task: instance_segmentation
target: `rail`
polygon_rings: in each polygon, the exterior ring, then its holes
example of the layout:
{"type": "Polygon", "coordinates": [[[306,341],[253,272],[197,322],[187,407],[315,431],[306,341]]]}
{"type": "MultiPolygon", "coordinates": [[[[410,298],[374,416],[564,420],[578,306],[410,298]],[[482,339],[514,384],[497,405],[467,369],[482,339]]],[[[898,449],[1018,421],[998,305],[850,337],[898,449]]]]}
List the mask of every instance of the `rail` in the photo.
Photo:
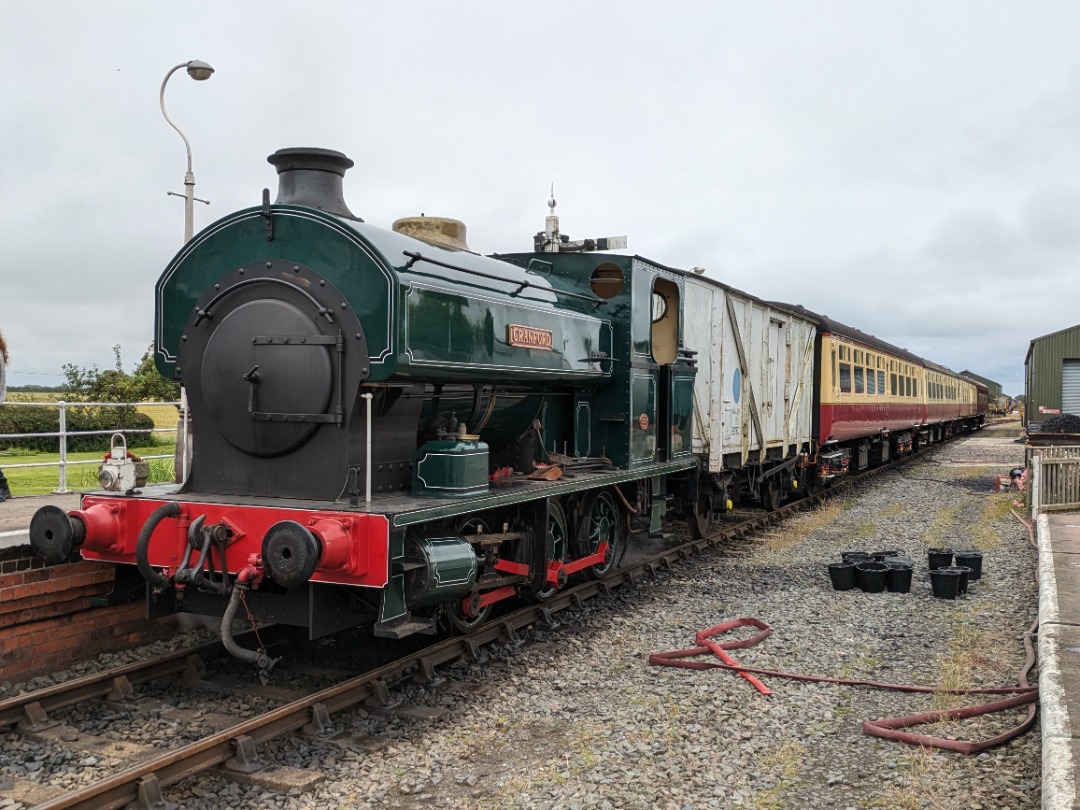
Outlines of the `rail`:
{"type": "MultiPolygon", "coordinates": [[[[9,400],[3,403],[4,407],[44,407],[57,408],[59,412],[59,430],[55,432],[31,433],[14,433],[0,434],[0,439],[57,438],[60,458],[56,461],[36,462],[16,464],[3,464],[4,469],[13,469],[55,466],[59,467],[58,486],[53,493],[64,494],[72,492],[67,485],[67,469],[74,466],[100,464],[100,459],[68,460],[68,439],[72,437],[101,435],[110,436],[116,433],[126,434],[137,433],[166,433],[175,434],[176,428],[120,428],[108,430],[72,431],[67,429],[67,409],[75,407],[113,407],[113,408],[169,405],[180,407],[180,401],[162,402],[67,402],[63,401],[51,402],[17,402],[9,400]]],[[[140,456],[144,460],[174,458],[172,454],[140,456]]]]}
{"type": "Polygon", "coordinates": [[[1045,511],[1063,511],[1080,509],[1080,446],[1056,446],[1033,447],[1030,459],[1031,477],[1031,507],[1033,515],[1045,511]]]}

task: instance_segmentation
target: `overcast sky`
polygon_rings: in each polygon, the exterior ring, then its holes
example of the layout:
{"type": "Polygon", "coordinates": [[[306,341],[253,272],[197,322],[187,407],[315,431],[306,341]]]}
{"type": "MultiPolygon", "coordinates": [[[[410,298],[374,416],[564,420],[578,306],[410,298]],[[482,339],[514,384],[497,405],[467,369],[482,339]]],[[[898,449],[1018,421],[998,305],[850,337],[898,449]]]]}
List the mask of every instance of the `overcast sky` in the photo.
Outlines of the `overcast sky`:
{"type": "Polygon", "coordinates": [[[157,95],[167,70],[190,59],[206,60],[218,71],[205,83],[176,72],[165,93],[168,112],[191,140],[197,186],[196,229],[260,200],[261,188],[277,186],[266,156],[281,147],[318,146],[342,150],[357,163],[345,178],[345,198],[354,213],[379,226],[421,212],[465,220],[472,249],[484,253],[529,250],[553,182],[563,231],[573,238],[628,234],[630,251],[675,267],[703,266],[709,275],[764,298],[803,304],[952,368],[969,369],[1022,394],[1024,357],[1030,339],[1080,322],[1080,4],[1072,2],[637,2],[235,2],[35,2],[5,3],[0,30],[0,188],[0,326],[12,350],[9,384],[58,384],[63,363],[110,368],[117,343],[130,370],[152,339],[154,283],[183,240],[183,192],[184,143],[162,118],[157,95]]]}

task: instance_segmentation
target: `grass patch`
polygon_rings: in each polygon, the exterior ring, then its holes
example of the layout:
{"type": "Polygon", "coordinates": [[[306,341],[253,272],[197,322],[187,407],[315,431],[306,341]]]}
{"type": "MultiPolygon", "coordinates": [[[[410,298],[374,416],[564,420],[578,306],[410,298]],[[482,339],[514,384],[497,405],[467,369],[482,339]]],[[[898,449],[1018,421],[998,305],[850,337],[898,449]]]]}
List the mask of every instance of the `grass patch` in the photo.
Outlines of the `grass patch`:
{"type": "MultiPolygon", "coordinates": [[[[987,651],[994,648],[985,632],[963,617],[958,617],[955,622],[955,628],[946,653],[939,658],[937,685],[945,689],[956,689],[975,688],[974,673],[978,671],[983,672],[993,668],[994,660],[985,655],[987,651]]],[[[970,696],[937,693],[933,697],[933,710],[940,711],[967,705],[972,702],[970,696]]]]}
{"type": "Polygon", "coordinates": [[[792,785],[801,772],[807,751],[804,745],[788,741],[778,748],[762,755],[759,766],[777,775],[782,782],[775,787],[752,795],[747,806],[759,810],[780,810],[789,806],[783,795],[792,785]]]}
{"type": "MultiPolygon", "coordinates": [[[[18,464],[56,464],[59,460],[59,453],[35,453],[23,454],[1,453],[0,464],[15,496],[48,494],[57,490],[59,483],[59,466],[48,466],[21,468],[12,467],[18,464]]],[[[107,454],[100,452],[90,451],[66,454],[68,461],[82,461],[95,462],[67,467],[67,488],[74,490],[97,489],[98,465],[107,454]]],[[[134,454],[143,457],[153,455],[167,455],[168,459],[150,459],[150,477],[148,483],[165,483],[174,480],[174,443],[163,443],[152,447],[141,448],[134,454]]]]}
{"type": "Polygon", "coordinates": [[[790,556],[784,553],[801,543],[806,537],[820,531],[837,520],[844,507],[837,501],[828,501],[799,515],[793,519],[771,529],[763,538],[768,547],[767,553],[761,556],[755,565],[773,565],[781,557],[786,561],[790,556]]]}
{"type": "Polygon", "coordinates": [[[970,480],[984,478],[988,478],[992,482],[994,476],[999,473],[1000,467],[991,465],[981,465],[979,466],[974,466],[954,467],[950,468],[953,477],[959,479],[965,479],[970,480]]]}
{"type": "Polygon", "coordinates": [[[1000,532],[994,529],[994,525],[1000,521],[1013,519],[1010,513],[1013,508],[1014,493],[1000,493],[988,497],[984,503],[978,521],[969,528],[969,533],[972,538],[974,547],[979,551],[988,552],[999,550],[1002,544],[1000,532]]]}
{"type": "Polygon", "coordinates": [[[760,763],[763,767],[778,771],[779,776],[786,778],[792,778],[798,775],[801,771],[806,750],[805,746],[795,742],[788,741],[775,750],[767,752],[761,758],[760,763]]]}
{"type": "Polygon", "coordinates": [[[951,537],[955,535],[955,528],[962,506],[957,505],[940,509],[929,529],[922,539],[923,544],[928,548],[933,547],[953,547],[951,537]]]}
{"type": "Polygon", "coordinates": [[[900,503],[893,503],[880,510],[880,517],[885,519],[899,517],[905,510],[907,505],[900,503]]]}
{"type": "Polygon", "coordinates": [[[941,761],[931,750],[922,747],[907,750],[898,761],[898,777],[891,781],[883,796],[860,804],[864,808],[886,808],[890,810],[923,810],[928,807],[933,808],[940,807],[938,793],[942,777],[941,768],[941,761]]]}

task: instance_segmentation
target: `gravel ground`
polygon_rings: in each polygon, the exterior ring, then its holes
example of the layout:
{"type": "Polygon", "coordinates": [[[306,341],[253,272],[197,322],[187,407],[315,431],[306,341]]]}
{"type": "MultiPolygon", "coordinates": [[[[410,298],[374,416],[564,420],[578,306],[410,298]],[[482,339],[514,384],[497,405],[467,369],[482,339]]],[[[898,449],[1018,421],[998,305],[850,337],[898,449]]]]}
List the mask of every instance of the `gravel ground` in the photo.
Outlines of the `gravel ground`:
{"type": "MultiPolygon", "coordinates": [[[[261,752],[271,762],[325,770],[329,776],[311,791],[283,796],[255,788],[200,778],[170,789],[168,798],[185,808],[255,807],[486,808],[962,808],[996,810],[1039,807],[1040,752],[1038,727],[1010,744],[970,757],[887,742],[863,735],[861,722],[981,701],[763,678],[774,694],[761,696],[742,678],[720,670],[701,672],[648,666],[648,653],[690,647],[696,631],[729,619],[752,615],[772,625],[772,636],[758,646],[731,654],[746,666],[822,675],[930,685],[993,686],[1013,684],[1025,657],[1020,637],[1036,617],[1035,558],[1024,527],[1009,514],[1011,495],[992,493],[993,479],[1023,461],[1023,446],[1006,435],[985,432],[942,448],[930,459],[856,487],[764,537],[684,562],[636,592],[624,589],[564,615],[562,628],[528,630],[525,645],[487,647],[487,661],[447,667],[448,682],[436,688],[410,686],[402,695],[411,702],[450,710],[442,720],[420,721],[356,711],[333,718],[344,733],[336,742],[276,741],[261,752]],[[832,591],[825,565],[842,551],[894,548],[917,561],[912,590],[907,594],[832,591]],[[983,578],[955,602],[932,598],[926,567],[927,547],[979,548],[984,554],[983,578]]],[[[0,761],[0,778],[68,767],[87,769],[86,762],[51,763],[49,748],[6,734],[0,761]]],[[[974,740],[1002,732],[1025,716],[1022,708],[1006,715],[935,726],[934,734],[974,740]]]]}

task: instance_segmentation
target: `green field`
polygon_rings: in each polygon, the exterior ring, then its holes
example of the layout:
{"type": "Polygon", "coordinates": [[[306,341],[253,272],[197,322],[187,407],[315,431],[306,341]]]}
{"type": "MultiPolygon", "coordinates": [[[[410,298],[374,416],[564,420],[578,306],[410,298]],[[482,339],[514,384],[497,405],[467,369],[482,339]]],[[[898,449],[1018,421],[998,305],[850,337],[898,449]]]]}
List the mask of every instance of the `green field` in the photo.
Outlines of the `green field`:
{"type": "MultiPolygon", "coordinates": [[[[11,452],[0,452],[0,469],[3,469],[13,495],[17,496],[46,494],[56,491],[59,481],[59,466],[51,466],[24,468],[12,468],[17,464],[59,462],[59,453],[16,454],[11,452]]],[[[68,462],[81,461],[98,462],[67,467],[67,488],[73,490],[97,489],[98,465],[106,454],[98,452],[68,453],[68,462]]],[[[138,449],[140,458],[156,455],[168,455],[162,459],[150,459],[150,478],[148,483],[162,483],[174,480],[174,463],[175,443],[171,442],[151,447],[138,449]]]]}
{"type": "MultiPolygon", "coordinates": [[[[13,469],[16,464],[59,462],[59,453],[20,453],[0,451],[0,463],[14,496],[47,494],[57,490],[59,482],[59,466],[51,466],[13,469]]],[[[141,457],[164,455],[168,458],[150,460],[150,483],[162,483],[174,480],[175,435],[166,433],[155,434],[160,444],[150,447],[139,448],[136,454],[141,457]]],[[[97,489],[98,463],[67,466],[67,488],[73,490],[97,489]]],[[[138,410],[152,418],[156,428],[175,429],[177,421],[177,407],[169,405],[139,406],[138,410]]],[[[9,392],[8,400],[24,402],[58,402],[63,398],[61,394],[34,392],[9,392]]],[[[68,461],[92,461],[100,463],[106,454],[100,452],[68,453],[68,461]]]]}

